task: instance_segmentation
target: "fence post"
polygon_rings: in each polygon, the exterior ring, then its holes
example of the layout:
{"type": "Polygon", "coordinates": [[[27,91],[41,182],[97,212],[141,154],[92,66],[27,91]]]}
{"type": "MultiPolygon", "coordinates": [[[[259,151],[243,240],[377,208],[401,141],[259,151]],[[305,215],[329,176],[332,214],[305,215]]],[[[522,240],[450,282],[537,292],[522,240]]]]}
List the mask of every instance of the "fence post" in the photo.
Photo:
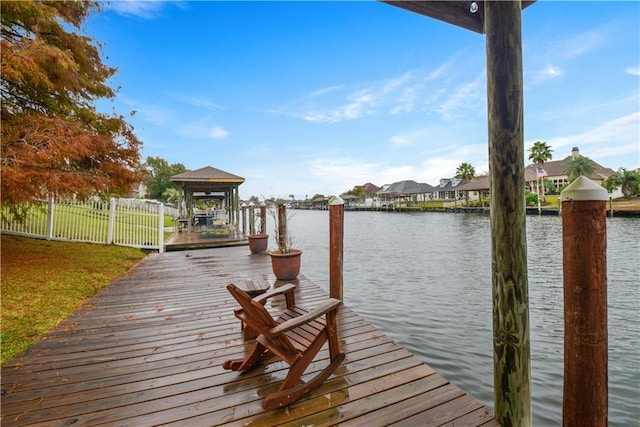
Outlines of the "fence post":
{"type": "Polygon", "coordinates": [[[159,253],[163,253],[164,251],[164,204],[160,203],[158,211],[158,245],[159,253]]]}
{"type": "Polygon", "coordinates": [[[329,202],[329,220],[330,224],[329,229],[330,238],[329,269],[329,281],[330,297],[343,301],[343,251],[344,229],[344,202],[339,196],[333,196],[329,202]]]}
{"type": "Polygon", "coordinates": [[[110,199],[109,214],[108,229],[107,244],[112,244],[114,240],[115,217],[116,213],[116,201],[115,197],[110,199]]]}
{"type": "Polygon", "coordinates": [[[563,426],[606,426],[608,415],[608,361],[606,243],[606,190],[584,176],[580,176],[561,193],[563,237],[564,311],[565,336],[564,353],[563,426]]]}
{"type": "Polygon", "coordinates": [[[54,199],[55,198],[51,197],[48,200],[48,207],[46,227],[46,240],[51,240],[53,236],[54,218],[54,199]]]}

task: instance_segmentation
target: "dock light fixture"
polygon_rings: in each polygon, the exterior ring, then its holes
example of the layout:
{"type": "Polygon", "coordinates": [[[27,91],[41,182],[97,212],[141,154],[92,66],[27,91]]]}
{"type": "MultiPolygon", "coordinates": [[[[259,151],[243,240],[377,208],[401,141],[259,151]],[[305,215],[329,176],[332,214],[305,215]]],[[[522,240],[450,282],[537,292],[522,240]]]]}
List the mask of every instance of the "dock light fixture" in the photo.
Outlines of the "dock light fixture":
{"type": "Polygon", "coordinates": [[[473,14],[474,14],[479,11],[479,7],[477,3],[477,2],[474,1],[470,3],[469,7],[469,11],[473,14]]]}

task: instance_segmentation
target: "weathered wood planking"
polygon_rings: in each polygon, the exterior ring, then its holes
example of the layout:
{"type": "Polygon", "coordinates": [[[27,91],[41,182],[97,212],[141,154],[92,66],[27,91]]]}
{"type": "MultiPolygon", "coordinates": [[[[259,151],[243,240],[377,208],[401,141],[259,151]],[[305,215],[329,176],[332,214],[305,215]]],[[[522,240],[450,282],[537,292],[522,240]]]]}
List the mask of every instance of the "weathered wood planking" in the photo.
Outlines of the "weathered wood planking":
{"type": "MultiPolygon", "coordinates": [[[[277,388],[287,372],[286,364],[273,361],[244,374],[222,369],[222,362],[233,357],[242,357],[252,344],[242,341],[240,325],[233,315],[236,304],[224,287],[227,283],[251,280],[266,280],[275,285],[267,254],[250,255],[246,246],[149,255],[127,274],[117,279],[38,343],[2,368],[2,426],[108,425],[129,426],[162,425],[330,425],[498,425],[488,409],[389,338],[346,306],[341,307],[338,318],[341,347],[346,353],[346,360],[323,385],[287,408],[265,412],[260,405],[263,395],[277,388]]],[[[311,307],[327,297],[326,293],[301,275],[296,293],[297,302],[311,307]]],[[[325,345],[304,377],[309,378],[326,364],[328,351],[325,345]]],[[[285,304],[281,298],[268,307],[275,312],[285,304]]]]}

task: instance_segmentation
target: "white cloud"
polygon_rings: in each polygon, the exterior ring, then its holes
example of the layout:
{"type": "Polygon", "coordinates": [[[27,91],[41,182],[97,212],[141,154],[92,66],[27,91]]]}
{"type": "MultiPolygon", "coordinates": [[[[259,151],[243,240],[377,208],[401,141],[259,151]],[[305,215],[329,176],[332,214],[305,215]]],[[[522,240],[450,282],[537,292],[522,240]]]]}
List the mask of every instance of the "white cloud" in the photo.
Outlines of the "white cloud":
{"type": "Polygon", "coordinates": [[[230,133],[221,126],[212,124],[211,123],[211,116],[206,116],[200,119],[185,123],[177,129],[179,133],[184,136],[197,139],[225,139],[230,133]]]}
{"type": "Polygon", "coordinates": [[[486,111],[484,107],[486,96],[483,84],[485,80],[484,72],[471,81],[460,85],[454,89],[451,95],[440,104],[437,110],[444,119],[460,118],[468,114],[473,114],[474,116],[479,112],[485,115],[486,111]]]}
{"type": "Polygon", "coordinates": [[[636,76],[640,76],[640,67],[629,67],[625,69],[625,73],[636,76]]]}
{"type": "Polygon", "coordinates": [[[545,82],[553,79],[558,78],[564,75],[564,70],[558,66],[551,65],[547,65],[544,69],[534,72],[531,84],[537,84],[545,82]]]}
{"type": "Polygon", "coordinates": [[[389,141],[394,145],[399,146],[411,146],[416,145],[420,142],[428,138],[430,132],[427,128],[423,130],[409,132],[405,133],[397,134],[391,137],[389,141]]]}
{"type": "Polygon", "coordinates": [[[388,107],[392,114],[411,111],[418,86],[413,87],[411,83],[415,80],[412,72],[406,72],[401,75],[370,84],[354,86],[336,85],[319,89],[295,100],[279,110],[270,112],[301,118],[307,121],[322,123],[334,123],[352,120],[379,113],[388,107]]]}
{"type": "Polygon", "coordinates": [[[441,99],[443,94],[454,92],[452,96],[440,104],[438,109],[444,116],[449,117],[463,105],[470,109],[479,108],[483,114],[485,110],[483,102],[485,95],[483,90],[485,77],[484,66],[479,76],[471,81],[466,80],[455,89],[449,88],[456,79],[465,78],[458,70],[476,62],[476,56],[463,55],[460,51],[438,67],[426,66],[407,71],[376,82],[349,86],[344,84],[328,86],[311,92],[292,101],[281,108],[268,111],[277,114],[300,118],[307,121],[322,123],[333,123],[347,121],[378,114],[388,114],[395,115],[414,112],[416,105],[432,105],[441,99]]]}
{"type": "Polygon", "coordinates": [[[105,4],[105,9],[113,11],[121,15],[128,16],[133,16],[145,19],[154,19],[167,2],[157,1],[116,0],[105,4]]]}
{"type": "Polygon", "coordinates": [[[331,86],[324,88],[322,88],[313,92],[306,96],[309,97],[317,97],[333,92],[340,90],[344,88],[344,85],[333,85],[335,86],[331,86]]]}
{"type": "Polygon", "coordinates": [[[229,134],[229,132],[222,127],[220,126],[215,126],[210,129],[210,130],[209,134],[211,138],[218,139],[222,139],[226,138],[229,134]]]}
{"type": "Polygon", "coordinates": [[[216,110],[220,110],[225,109],[211,100],[206,98],[203,98],[195,96],[191,96],[177,95],[178,101],[189,105],[202,108],[213,111],[216,110]]]}
{"type": "Polygon", "coordinates": [[[352,158],[319,158],[310,161],[308,165],[310,173],[318,179],[324,181],[329,181],[334,184],[328,188],[340,188],[345,185],[357,185],[366,183],[366,181],[372,179],[371,176],[376,173],[380,165],[373,162],[364,162],[360,160],[352,158]]]}
{"type": "Polygon", "coordinates": [[[332,123],[356,119],[373,113],[379,94],[375,92],[373,88],[369,87],[355,91],[348,95],[344,104],[336,107],[325,109],[325,111],[311,111],[306,113],[301,116],[306,120],[314,122],[328,123],[332,123]]]}
{"type": "Polygon", "coordinates": [[[556,149],[563,147],[579,147],[582,153],[589,157],[596,157],[593,152],[599,153],[599,156],[605,157],[617,155],[635,154],[637,158],[640,149],[639,145],[640,129],[640,112],[637,112],[605,122],[586,131],[578,134],[548,139],[549,145],[553,146],[557,154],[561,151],[556,149]]]}
{"type": "Polygon", "coordinates": [[[597,30],[591,30],[572,38],[567,39],[564,43],[560,43],[561,53],[564,58],[570,59],[590,53],[605,44],[607,37],[603,31],[597,30]]]}
{"type": "Polygon", "coordinates": [[[173,111],[163,106],[150,104],[141,104],[134,101],[123,100],[123,102],[135,111],[134,117],[138,118],[142,121],[160,127],[167,127],[173,117],[174,116],[173,111]]]}

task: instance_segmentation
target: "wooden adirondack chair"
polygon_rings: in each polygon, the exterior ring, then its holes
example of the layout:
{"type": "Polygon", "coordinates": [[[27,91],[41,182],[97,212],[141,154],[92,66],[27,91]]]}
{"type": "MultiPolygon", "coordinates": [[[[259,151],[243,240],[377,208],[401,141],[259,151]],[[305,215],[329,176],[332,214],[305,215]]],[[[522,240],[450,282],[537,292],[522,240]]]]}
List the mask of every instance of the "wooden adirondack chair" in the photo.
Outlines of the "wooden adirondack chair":
{"type": "Polygon", "coordinates": [[[229,360],[223,363],[223,368],[238,371],[246,371],[257,365],[267,354],[273,354],[290,365],[289,372],[278,390],[267,395],[261,404],[266,411],[285,406],[295,401],[324,382],[344,360],[344,353],[340,352],[337,331],[336,317],[341,301],[337,299],[328,299],[310,311],[295,305],[294,285],[288,284],[269,291],[252,299],[248,294],[231,283],[226,287],[242,308],[235,311],[236,317],[242,321],[245,328],[249,328],[255,332],[256,344],[253,350],[243,359],[229,360]],[[330,361],[328,366],[307,383],[301,382],[302,375],[327,340],[329,344],[330,361]],[[275,321],[265,307],[266,300],[277,295],[284,295],[286,299],[286,309],[275,321]]]}

